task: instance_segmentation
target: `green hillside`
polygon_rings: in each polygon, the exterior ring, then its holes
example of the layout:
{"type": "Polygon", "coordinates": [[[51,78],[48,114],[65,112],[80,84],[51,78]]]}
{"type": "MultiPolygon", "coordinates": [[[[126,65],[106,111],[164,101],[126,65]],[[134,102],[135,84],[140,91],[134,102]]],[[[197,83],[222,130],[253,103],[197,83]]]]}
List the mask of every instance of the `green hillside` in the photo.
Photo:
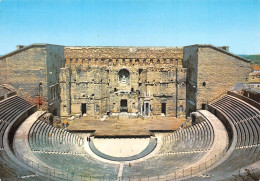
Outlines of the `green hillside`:
{"type": "Polygon", "coordinates": [[[260,65],[260,55],[238,55],[240,56],[251,61],[253,61],[251,62],[259,65],[260,65]]]}

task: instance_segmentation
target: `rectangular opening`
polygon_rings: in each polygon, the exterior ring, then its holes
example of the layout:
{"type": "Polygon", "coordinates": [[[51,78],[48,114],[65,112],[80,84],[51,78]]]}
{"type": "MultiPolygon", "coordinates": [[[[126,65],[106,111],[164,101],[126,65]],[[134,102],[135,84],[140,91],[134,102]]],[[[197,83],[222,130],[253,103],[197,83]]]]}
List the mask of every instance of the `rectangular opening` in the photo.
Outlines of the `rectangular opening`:
{"type": "Polygon", "coordinates": [[[81,105],[81,109],[82,115],[86,113],[86,103],[82,103],[81,105]]]}
{"type": "Polygon", "coordinates": [[[166,114],[166,103],[161,103],[161,114],[162,112],[165,116],[166,114]]]}
{"type": "Polygon", "coordinates": [[[205,110],[206,108],[206,104],[202,104],[202,110],[205,110]]]}
{"type": "Polygon", "coordinates": [[[179,112],[183,112],[183,107],[182,104],[179,108],[179,112]]]}
{"type": "Polygon", "coordinates": [[[149,103],[145,103],[145,108],[146,110],[145,115],[148,116],[149,112],[149,103]]]}
{"type": "Polygon", "coordinates": [[[120,102],[120,112],[128,112],[127,105],[127,100],[126,99],[122,99],[120,102]]]}
{"type": "Polygon", "coordinates": [[[196,118],[196,117],[193,113],[191,116],[192,120],[192,124],[195,124],[196,118]]]}

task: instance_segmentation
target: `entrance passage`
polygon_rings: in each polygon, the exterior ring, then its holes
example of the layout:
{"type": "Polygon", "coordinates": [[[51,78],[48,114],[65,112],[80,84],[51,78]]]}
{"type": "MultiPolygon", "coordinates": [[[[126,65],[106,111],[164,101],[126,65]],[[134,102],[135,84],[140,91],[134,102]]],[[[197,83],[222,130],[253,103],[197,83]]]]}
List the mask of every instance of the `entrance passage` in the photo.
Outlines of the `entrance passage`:
{"type": "Polygon", "coordinates": [[[122,99],[120,103],[120,112],[128,112],[127,105],[127,100],[126,99],[122,99]]]}
{"type": "Polygon", "coordinates": [[[148,116],[149,116],[149,103],[145,103],[145,115],[148,116]]]}
{"type": "Polygon", "coordinates": [[[82,115],[86,113],[86,103],[82,103],[81,105],[81,109],[82,115]]]}
{"type": "Polygon", "coordinates": [[[161,106],[161,114],[162,112],[165,116],[166,114],[166,103],[162,103],[161,106]]]}

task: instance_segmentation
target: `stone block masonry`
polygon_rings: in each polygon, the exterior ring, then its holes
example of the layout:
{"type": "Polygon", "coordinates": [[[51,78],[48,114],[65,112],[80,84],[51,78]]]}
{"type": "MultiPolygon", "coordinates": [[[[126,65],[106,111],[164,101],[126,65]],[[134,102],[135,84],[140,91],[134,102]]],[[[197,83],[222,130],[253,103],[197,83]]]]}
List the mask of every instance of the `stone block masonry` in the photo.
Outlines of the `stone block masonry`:
{"type": "Polygon", "coordinates": [[[184,65],[187,69],[187,100],[186,105],[187,115],[191,112],[195,111],[199,109],[206,109],[206,105],[219,97],[224,94],[234,86],[237,82],[243,83],[247,82],[248,77],[250,69],[250,62],[242,58],[220,48],[215,47],[210,45],[194,45],[190,46],[184,47],[184,65]]]}
{"type": "Polygon", "coordinates": [[[229,52],[227,47],[215,47],[211,45],[193,45],[182,48],[178,47],[112,47],[62,46],[46,44],[34,44],[27,46],[18,46],[18,50],[9,53],[0,58],[0,83],[4,83],[9,84],[17,89],[18,94],[22,94],[26,93],[36,100],[41,108],[49,109],[48,111],[65,119],[71,116],[87,116],[88,118],[99,119],[106,115],[119,114],[123,112],[131,115],[137,115],[143,117],[155,116],[178,117],[182,117],[189,116],[189,113],[201,109],[205,109],[207,104],[224,94],[238,82],[246,82],[250,68],[248,61],[229,52]]]}
{"type": "Polygon", "coordinates": [[[61,116],[66,116],[72,114],[77,114],[86,115],[89,117],[99,118],[107,114],[125,112],[139,114],[143,116],[162,115],[171,117],[184,115],[183,106],[183,101],[185,101],[185,91],[182,86],[179,92],[182,94],[180,101],[176,92],[179,83],[185,86],[185,73],[181,72],[181,79],[177,80],[178,76],[177,71],[182,69],[182,48],[172,47],[65,47],[66,69],[71,70],[71,77],[65,72],[60,75],[60,79],[66,79],[69,86],[65,86],[65,80],[61,86],[61,91],[62,95],[70,92],[71,95],[67,95],[67,100],[62,100],[61,107],[64,111],[61,116]],[[179,103],[181,104],[181,109],[177,108],[179,103]],[[180,110],[179,114],[175,113],[180,110]]]}
{"type": "Polygon", "coordinates": [[[52,45],[46,44],[33,44],[28,46],[27,46],[0,57],[0,69],[2,73],[0,75],[0,83],[10,84],[16,89],[18,94],[24,96],[29,97],[33,102],[37,103],[40,108],[48,110],[55,115],[59,115],[59,103],[60,101],[58,96],[59,94],[59,72],[61,67],[64,67],[65,64],[64,59],[64,50],[63,46],[52,45]]]}

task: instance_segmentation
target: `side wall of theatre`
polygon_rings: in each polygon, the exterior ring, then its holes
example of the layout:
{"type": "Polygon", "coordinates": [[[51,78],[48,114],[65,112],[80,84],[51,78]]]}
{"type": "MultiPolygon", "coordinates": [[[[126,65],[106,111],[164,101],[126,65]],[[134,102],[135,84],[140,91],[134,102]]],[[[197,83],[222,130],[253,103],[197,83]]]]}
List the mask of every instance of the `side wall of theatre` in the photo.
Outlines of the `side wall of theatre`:
{"type": "Polygon", "coordinates": [[[187,68],[187,78],[188,82],[187,87],[187,109],[188,113],[191,111],[196,111],[196,109],[206,109],[206,105],[210,103],[224,94],[234,86],[237,82],[243,83],[247,82],[250,69],[250,62],[240,57],[220,48],[212,46],[204,45],[196,45],[192,46],[184,47],[184,64],[187,68]]]}

